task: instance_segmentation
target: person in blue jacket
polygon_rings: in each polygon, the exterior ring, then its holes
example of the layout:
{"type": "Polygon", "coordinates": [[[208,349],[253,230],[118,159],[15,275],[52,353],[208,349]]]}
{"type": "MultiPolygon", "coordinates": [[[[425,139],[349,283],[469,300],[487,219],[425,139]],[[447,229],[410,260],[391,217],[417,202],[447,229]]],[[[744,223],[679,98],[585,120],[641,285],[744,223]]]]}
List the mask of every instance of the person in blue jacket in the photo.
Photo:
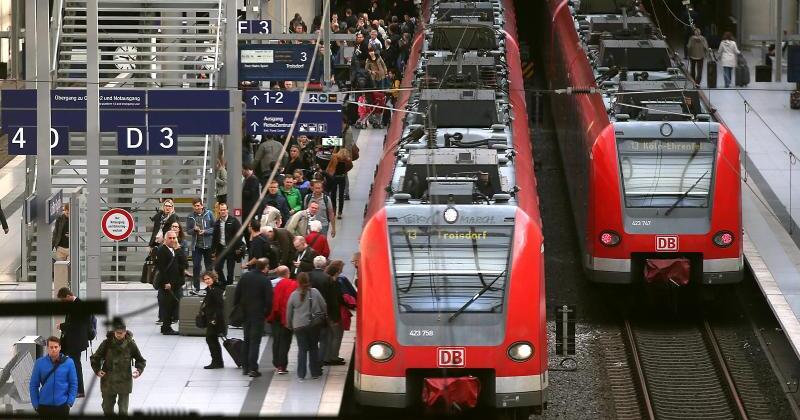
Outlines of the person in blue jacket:
{"type": "Polygon", "coordinates": [[[78,387],[76,368],[72,359],[61,353],[61,344],[59,338],[52,336],[47,339],[47,355],[37,359],[34,365],[29,387],[32,406],[42,418],[50,418],[54,416],[67,416],[76,399],[78,387]]]}

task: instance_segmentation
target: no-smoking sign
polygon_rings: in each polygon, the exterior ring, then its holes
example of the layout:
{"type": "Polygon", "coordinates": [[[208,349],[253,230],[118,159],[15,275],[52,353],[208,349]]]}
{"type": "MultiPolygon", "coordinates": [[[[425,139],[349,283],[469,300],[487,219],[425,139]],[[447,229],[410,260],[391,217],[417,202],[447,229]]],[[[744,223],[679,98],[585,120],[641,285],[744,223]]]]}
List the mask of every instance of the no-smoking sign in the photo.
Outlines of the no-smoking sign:
{"type": "Polygon", "coordinates": [[[129,237],[133,231],[134,227],[134,221],[132,216],[128,211],[118,208],[107,211],[103,216],[101,222],[101,227],[104,235],[114,241],[121,241],[129,237]]]}

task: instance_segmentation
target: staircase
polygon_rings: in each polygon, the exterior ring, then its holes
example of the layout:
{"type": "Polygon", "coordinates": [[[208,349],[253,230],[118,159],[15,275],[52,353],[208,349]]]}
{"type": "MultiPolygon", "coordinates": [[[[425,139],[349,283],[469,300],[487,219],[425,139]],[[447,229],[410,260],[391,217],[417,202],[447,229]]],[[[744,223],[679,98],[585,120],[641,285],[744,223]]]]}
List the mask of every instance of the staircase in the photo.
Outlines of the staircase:
{"type": "MultiPolygon", "coordinates": [[[[126,88],[145,89],[168,88],[215,89],[222,56],[222,22],[223,0],[140,0],[135,2],[99,0],[100,89],[126,88]]],[[[213,185],[214,151],[221,138],[214,136],[180,136],[179,141],[179,155],[170,157],[124,156],[117,155],[116,134],[102,132],[100,141],[101,171],[101,212],[118,207],[128,209],[134,216],[136,228],[128,240],[119,243],[119,280],[138,281],[147,251],[152,226],[151,217],[163,198],[175,198],[178,215],[185,216],[191,212],[191,199],[205,193],[206,203],[210,205],[214,196],[213,185]]],[[[86,88],[86,0],[54,0],[62,3],[60,28],[55,21],[53,32],[58,34],[53,51],[56,86],[63,88],[86,88]]],[[[86,183],[86,134],[70,132],[70,158],[54,159],[52,169],[53,190],[63,188],[66,195],[86,183]]],[[[115,243],[99,236],[101,243],[101,280],[115,280],[117,263],[115,243]]],[[[36,280],[35,228],[27,227],[25,237],[28,262],[21,270],[22,280],[36,280]]],[[[98,232],[98,228],[81,227],[87,232],[98,232]]],[[[76,213],[72,216],[85,217],[85,213],[76,213]]]]}

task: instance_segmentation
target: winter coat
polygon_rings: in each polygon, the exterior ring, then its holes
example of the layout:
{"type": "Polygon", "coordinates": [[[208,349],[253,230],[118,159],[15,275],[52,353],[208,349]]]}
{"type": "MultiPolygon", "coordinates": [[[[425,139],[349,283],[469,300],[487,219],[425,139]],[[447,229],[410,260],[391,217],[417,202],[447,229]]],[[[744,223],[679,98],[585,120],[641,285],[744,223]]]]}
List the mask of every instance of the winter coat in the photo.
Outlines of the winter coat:
{"type": "Polygon", "coordinates": [[[186,232],[189,233],[191,238],[190,249],[194,250],[195,248],[208,249],[212,248],[214,221],[211,211],[204,209],[202,214],[197,214],[193,212],[187,217],[186,226],[186,232]],[[199,234],[194,231],[195,226],[200,227],[201,231],[199,234]]]}
{"type": "Polygon", "coordinates": [[[60,243],[65,236],[68,232],[69,225],[69,218],[64,214],[60,214],[56,220],[52,238],[52,248],[58,247],[60,243]]]}
{"type": "MultiPolygon", "coordinates": [[[[64,321],[61,325],[61,339],[62,351],[66,354],[76,355],[84,351],[89,345],[89,333],[92,328],[90,315],[83,315],[67,314],[64,321]]],[[[79,303],[81,300],[77,297],[73,303],[79,303]]]]}
{"type": "Polygon", "coordinates": [[[329,244],[325,235],[319,232],[311,232],[305,236],[306,242],[307,244],[321,255],[329,259],[330,253],[330,249],[329,244]]]}
{"type": "Polygon", "coordinates": [[[724,67],[736,67],[737,63],[737,57],[740,53],[735,41],[729,40],[723,40],[720,44],[718,51],[720,58],[721,65],[724,67]]]}
{"type": "Polygon", "coordinates": [[[216,332],[217,335],[226,335],[227,331],[224,313],[224,297],[225,287],[217,282],[213,284],[211,288],[209,288],[205,297],[203,303],[207,324],[207,328],[209,332],[216,332]]]}
{"type": "Polygon", "coordinates": [[[374,82],[379,82],[385,79],[387,74],[387,68],[385,63],[383,59],[379,56],[374,60],[367,58],[365,68],[370,74],[374,82]]]}
{"type": "Polygon", "coordinates": [[[100,345],[95,353],[90,357],[91,367],[96,374],[102,370],[106,374],[101,379],[101,394],[128,394],[132,392],[133,380],[131,367],[132,363],[136,370],[142,373],[146,365],[146,361],[142,356],[131,332],[127,331],[125,336],[121,341],[116,339],[112,331],[107,333],[106,339],[100,345]]]}
{"type": "Polygon", "coordinates": [[[704,59],[706,55],[709,48],[706,38],[701,35],[693,35],[689,40],[687,44],[688,56],[690,59],[699,60],[704,59]]]}
{"type": "Polygon", "coordinates": [[[289,298],[292,292],[297,289],[298,286],[295,280],[288,278],[282,278],[276,285],[274,289],[272,311],[267,319],[270,322],[278,321],[284,326],[288,325],[287,316],[287,307],[289,298]]]}
{"type": "Polygon", "coordinates": [[[55,371],[51,375],[50,373],[56,366],[47,354],[35,361],[29,387],[32,406],[37,410],[40,405],[55,406],[60,406],[65,404],[72,406],[76,400],[78,386],[76,369],[73,360],[65,355],[61,354],[55,371]]]}

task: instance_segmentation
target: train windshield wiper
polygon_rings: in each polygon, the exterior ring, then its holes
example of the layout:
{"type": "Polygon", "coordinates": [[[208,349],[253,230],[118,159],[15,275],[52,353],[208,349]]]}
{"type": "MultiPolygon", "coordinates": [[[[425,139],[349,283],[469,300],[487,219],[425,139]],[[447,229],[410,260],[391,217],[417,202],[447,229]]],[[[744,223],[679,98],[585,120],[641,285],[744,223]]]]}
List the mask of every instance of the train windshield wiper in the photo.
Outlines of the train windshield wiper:
{"type": "Polygon", "coordinates": [[[665,216],[668,216],[677,206],[681,201],[687,197],[690,193],[703,179],[709,172],[708,169],[704,174],[699,177],[692,186],[688,189],[669,207],[665,213],[665,216]]]}
{"type": "Polygon", "coordinates": [[[508,269],[505,269],[496,277],[489,283],[487,284],[458,310],[452,315],[448,318],[448,322],[451,322],[461,314],[473,303],[490,289],[497,280],[504,276],[508,269]]]}

